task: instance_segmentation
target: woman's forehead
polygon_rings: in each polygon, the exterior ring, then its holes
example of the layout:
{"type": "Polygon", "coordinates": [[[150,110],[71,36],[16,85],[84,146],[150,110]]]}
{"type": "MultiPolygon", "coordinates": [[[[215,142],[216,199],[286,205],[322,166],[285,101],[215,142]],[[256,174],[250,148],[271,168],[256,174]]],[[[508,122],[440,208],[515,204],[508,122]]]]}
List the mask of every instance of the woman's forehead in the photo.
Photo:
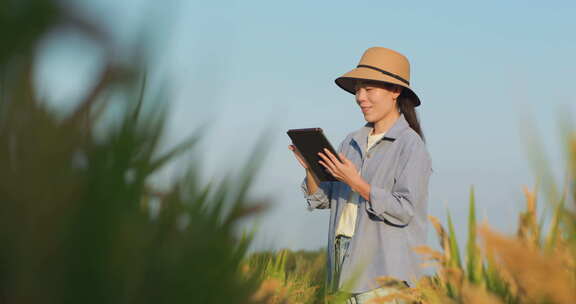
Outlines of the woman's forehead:
{"type": "Polygon", "coordinates": [[[370,86],[374,86],[379,87],[386,88],[386,86],[384,83],[380,83],[375,81],[365,80],[358,80],[357,82],[356,80],[355,88],[370,86]]]}

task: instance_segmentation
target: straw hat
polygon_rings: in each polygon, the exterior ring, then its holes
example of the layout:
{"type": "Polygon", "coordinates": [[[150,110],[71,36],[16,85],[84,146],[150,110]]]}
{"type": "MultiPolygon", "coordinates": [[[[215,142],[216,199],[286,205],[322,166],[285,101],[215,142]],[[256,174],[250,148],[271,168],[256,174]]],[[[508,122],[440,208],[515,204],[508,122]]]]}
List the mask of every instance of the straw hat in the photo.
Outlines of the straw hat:
{"type": "Polygon", "coordinates": [[[336,84],[341,88],[350,93],[355,95],[355,85],[358,80],[365,80],[389,83],[403,87],[401,95],[411,99],[415,106],[420,105],[420,100],[410,87],[410,65],[408,59],[403,55],[393,50],[381,47],[372,47],[365,51],[356,68],[343,75],[335,80],[336,84]]]}

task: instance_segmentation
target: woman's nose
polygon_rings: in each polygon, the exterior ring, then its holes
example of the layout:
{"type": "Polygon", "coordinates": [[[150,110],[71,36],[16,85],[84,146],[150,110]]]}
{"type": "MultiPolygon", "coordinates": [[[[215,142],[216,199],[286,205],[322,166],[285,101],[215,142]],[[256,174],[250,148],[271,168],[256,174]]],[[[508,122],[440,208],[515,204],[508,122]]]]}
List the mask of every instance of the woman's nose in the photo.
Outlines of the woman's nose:
{"type": "Polygon", "coordinates": [[[363,88],[361,88],[357,90],[355,95],[357,103],[359,104],[364,101],[366,100],[366,96],[365,91],[363,88]]]}

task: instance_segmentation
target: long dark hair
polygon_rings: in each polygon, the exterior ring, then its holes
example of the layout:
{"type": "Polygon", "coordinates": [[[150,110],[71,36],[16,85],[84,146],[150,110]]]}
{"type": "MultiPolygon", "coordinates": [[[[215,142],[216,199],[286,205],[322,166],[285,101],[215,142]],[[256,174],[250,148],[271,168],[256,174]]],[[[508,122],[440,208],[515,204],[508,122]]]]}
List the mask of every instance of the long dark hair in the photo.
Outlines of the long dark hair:
{"type": "MultiPolygon", "coordinates": [[[[425,138],[422,130],[414,104],[411,98],[406,94],[402,91],[397,100],[397,107],[401,114],[403,114],[409,125],[421,138],[425,143],[425,138]]],[[[403,90],[403,88],[403,87],[393,84],[385,82],[380,82],[380,84],[390,90],[398,89],[403,90]]]]}
{"type": "Polygon", "coordinates": [[[419,122],[418,116],[413,103],[411,99],[403,94],[400,94],[397,100],[397,106],[401,114],[403,114],[409,125],[422,139],[425,143],[425,138],[419,122]]]}

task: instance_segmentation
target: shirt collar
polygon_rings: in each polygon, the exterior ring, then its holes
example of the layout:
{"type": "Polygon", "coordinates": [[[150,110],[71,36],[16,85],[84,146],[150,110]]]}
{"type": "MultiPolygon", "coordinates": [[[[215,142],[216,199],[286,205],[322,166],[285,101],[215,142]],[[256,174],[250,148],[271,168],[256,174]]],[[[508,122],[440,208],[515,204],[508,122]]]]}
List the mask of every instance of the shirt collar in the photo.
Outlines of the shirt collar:
{"type": "MultiPolygon", "coordinates": [[[[409,125],[402,113],[399,117],[385,134],[383,138],[389,140],[393,141],[400,136],[401,133],[409,127],[409,125]]],[[[352,137],[357,143],[360,147],[364,146],[360,143],[365,143],[367,140],[368,135],[369,135],[373,128],[373,123],[368,123],[353,134],[352,137]]]]}

